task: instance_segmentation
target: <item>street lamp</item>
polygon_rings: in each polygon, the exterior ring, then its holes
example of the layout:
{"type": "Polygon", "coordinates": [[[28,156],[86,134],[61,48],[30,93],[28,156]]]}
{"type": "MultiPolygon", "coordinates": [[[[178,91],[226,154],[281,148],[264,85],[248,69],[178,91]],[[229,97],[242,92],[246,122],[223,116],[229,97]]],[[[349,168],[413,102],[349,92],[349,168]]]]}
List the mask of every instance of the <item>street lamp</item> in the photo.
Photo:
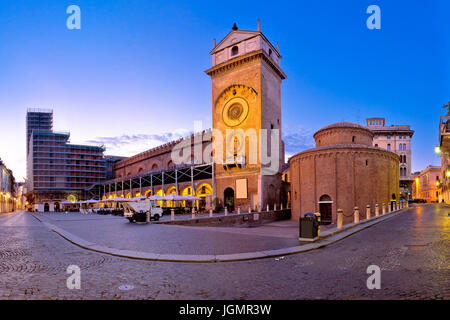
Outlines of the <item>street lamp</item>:
{"type": "Polygon", "coordinates": [[[440,146],[436,146],[435,148],[435,152],[436,154],[440,154],[441,152],[440,146]]]}

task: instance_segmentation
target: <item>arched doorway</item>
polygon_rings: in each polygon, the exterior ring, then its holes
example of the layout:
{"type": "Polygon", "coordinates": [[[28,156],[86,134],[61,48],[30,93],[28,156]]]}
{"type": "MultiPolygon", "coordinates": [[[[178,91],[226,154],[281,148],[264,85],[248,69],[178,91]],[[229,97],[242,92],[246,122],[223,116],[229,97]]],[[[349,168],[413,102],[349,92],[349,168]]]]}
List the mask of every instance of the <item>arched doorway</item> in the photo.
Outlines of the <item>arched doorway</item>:
{"type": "Polygon", "coordinates": [[[322,195],[319,200],[319,209],[321,216],[321,224],[330,224],[332,221],[332,202],[333,204],[331,197],[328,195],[322,195]]]}
{"type": "Polygon", "coordinates": [[[226,188],[224,191],[224,206],[227,207],[230,212],[233,212],[234,210],[234,190],[231,188],[226,188]]]}
{"type": "Polygon", "coordinates": [[[198,210],[201,211],[205,210],[207,205],[207,197],[209,197],[208,200],[208,209],[211,205],[212,197],[211,199],[212,191],[212,187],[207,183],[202,183],[197,189],[196,195],[202,199],[198,201],[198,210]]]}
{"type": "Polygon", "coordinates": [[[49,212],[49,205],[50,204],[46,203],[44,205],[44,212],[49,212]]]}

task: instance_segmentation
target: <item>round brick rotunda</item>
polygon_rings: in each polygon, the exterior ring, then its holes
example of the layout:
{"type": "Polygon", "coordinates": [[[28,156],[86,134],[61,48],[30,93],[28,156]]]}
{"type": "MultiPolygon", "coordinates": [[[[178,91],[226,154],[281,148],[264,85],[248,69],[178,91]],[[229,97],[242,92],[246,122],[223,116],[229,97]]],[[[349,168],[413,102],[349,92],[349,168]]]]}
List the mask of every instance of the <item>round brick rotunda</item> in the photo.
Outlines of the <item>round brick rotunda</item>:
{"type": "Polygon", "coordinates": [[[373,132],[366,127],[357,124],[346,122],[340,122],[325,127],[316,132],[314,136],[316,147],[301,152],[289,158],[291,181],[291,197],[292,219],[297,220],[304,212],[320,212],[323,222],[335,223],[338,209],[344,209],[344,224],[353,222],[353,207],[359,207],[361,214],[365,216],[366,206],[370,205],[373,217],[376,204],[379,204],[380,214],[383,202],[387,206],[393,201],[398,200],[399,190],[399,157],[394,153],[373,146],[373,132]]]}

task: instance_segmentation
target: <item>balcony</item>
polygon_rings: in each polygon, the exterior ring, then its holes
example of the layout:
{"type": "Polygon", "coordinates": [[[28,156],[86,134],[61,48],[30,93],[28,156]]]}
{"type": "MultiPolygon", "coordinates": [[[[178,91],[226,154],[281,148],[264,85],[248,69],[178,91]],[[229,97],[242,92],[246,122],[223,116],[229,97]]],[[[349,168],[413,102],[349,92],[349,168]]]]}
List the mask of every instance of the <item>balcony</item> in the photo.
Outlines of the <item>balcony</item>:
{"type": "Polygon", "coordinates": [[[440,117],[439,130],[439,139],[440,147],[442,152],[449,153],[450,151],[450,115],[446,115],[448,116],[442,116],[440,117]]]}

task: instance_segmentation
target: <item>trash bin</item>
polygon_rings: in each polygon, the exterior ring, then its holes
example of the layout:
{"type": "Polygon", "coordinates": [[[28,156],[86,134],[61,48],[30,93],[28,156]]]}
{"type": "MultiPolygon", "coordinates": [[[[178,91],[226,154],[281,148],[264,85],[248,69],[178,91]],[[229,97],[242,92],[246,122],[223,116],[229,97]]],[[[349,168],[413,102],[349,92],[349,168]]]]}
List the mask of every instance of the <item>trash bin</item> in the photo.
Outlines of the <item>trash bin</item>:
{"type": "Polygon", "coordinates": [[[299,240],[302,241],[314,241],[318,239],[319,237],[320,227],[318,219],[318,216],[313,213],[308,212],[303,215],[304,216],[299,218],[299,240]]]}

